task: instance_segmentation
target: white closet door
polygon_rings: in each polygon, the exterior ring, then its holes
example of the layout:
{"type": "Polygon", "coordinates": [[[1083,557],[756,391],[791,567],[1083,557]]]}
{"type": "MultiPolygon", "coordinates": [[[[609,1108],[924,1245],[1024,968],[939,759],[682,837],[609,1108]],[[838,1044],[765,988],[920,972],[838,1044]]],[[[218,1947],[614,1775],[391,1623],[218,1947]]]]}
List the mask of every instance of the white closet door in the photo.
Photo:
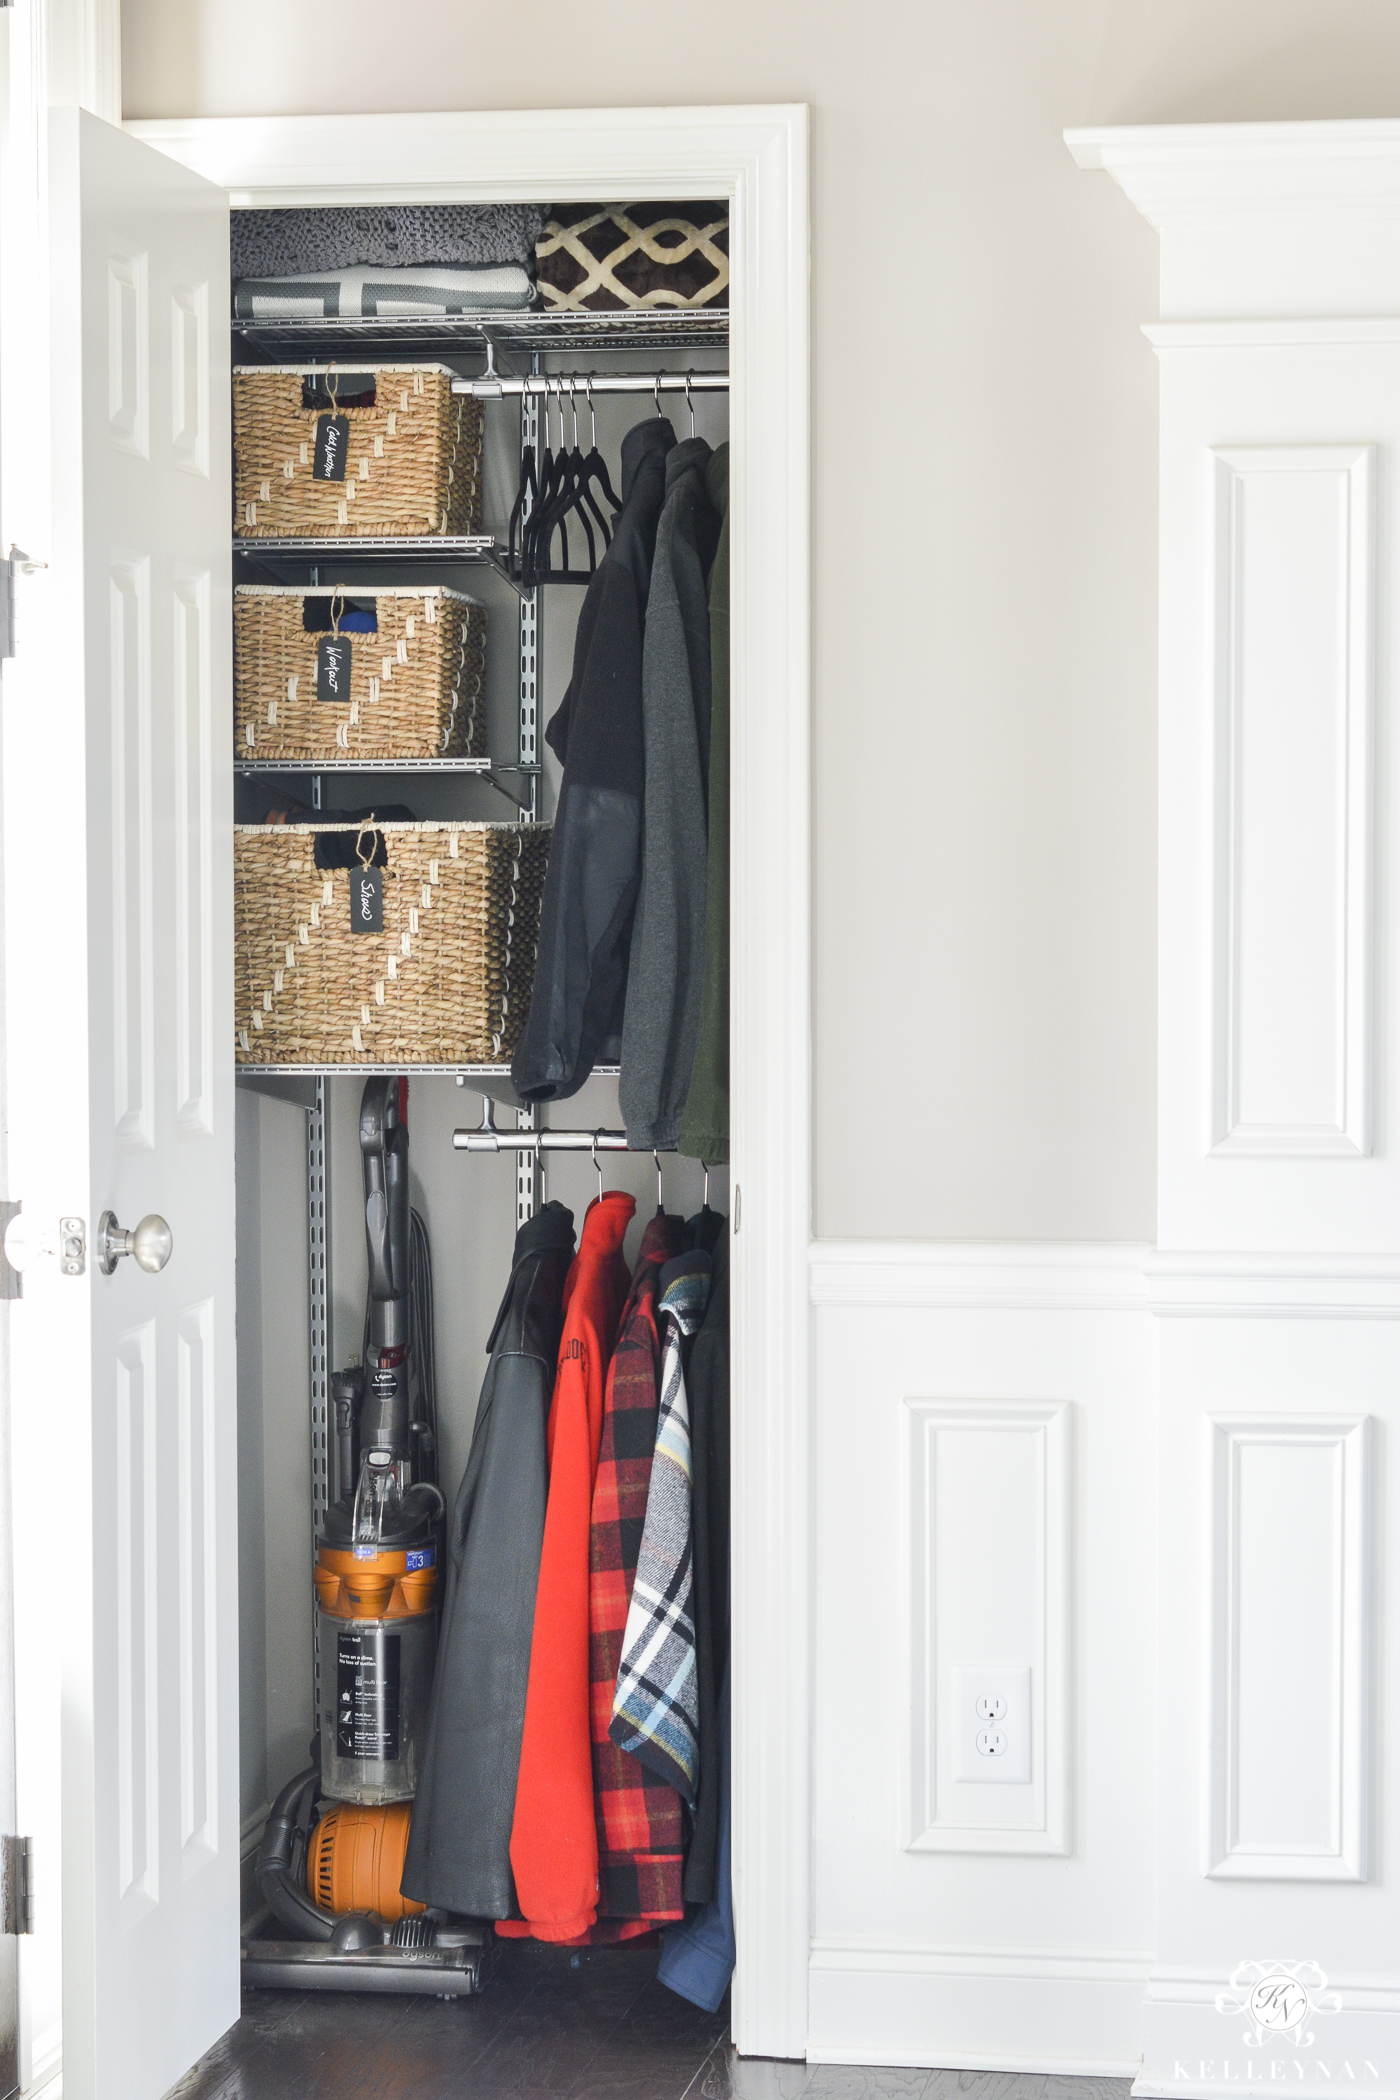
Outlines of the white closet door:
{"type": "Polygon", "coordinates": [[[87,1087],[65,1110],[86,1120],[87,1271],[77,1298],[50,1293],[52,1307],[87,1322],[86,1381],[67,1394],[69,1439],[58,1477],[71,1487],[72,1558],[64,1617],[64,2071],[68,2099],[156,2100],[238,2015],[238,1794],[232,1005],[228,207],[225,193],[87,112],[59,111],[50,129],[54,572],[61,620],[50,797],[67,806],[63,850],[85,860],[86,882],[69,895],[60,968],[83,994],[71,1011],[87,1087]],[[101,1273],[97,1223],[109,1208],[124,1228],[158,1212],[174,1234],[168,1266],[149,1274],[130,1255],[101,1273]],[[60,748],[69,723],[82,748],[60,748]]]}

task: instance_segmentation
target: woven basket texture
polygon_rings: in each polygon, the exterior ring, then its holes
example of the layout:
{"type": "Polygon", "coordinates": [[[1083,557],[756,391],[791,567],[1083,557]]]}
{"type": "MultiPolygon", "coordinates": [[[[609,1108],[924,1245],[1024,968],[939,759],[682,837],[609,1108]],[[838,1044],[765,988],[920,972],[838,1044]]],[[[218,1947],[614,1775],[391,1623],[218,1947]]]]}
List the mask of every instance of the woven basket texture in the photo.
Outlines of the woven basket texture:
{"type": "Polygon", "coordinates": [[[240,1063],[509,1063],[530,1003],[550,826],[444,822],[375,826],[385,845],[382,933],[355,933],[350,926],[350,872],[315,867],[316,832],[348,832],[367,856],[374,842],[367,826],[235,826],[236,1056],[240,1063]]]}
{"type": "MultiPolygon", "coordinates": [[[[356,598],[374,597],[378,633],[351,635],[351,671],[348,700],[330,702],[319,697],[316,681],[319,635],[304,628],[302,590],[240,585],[234,603],[236,746],[244,758],[297,759],[485,757],[487,753],[485,697],[485,612],[458,594],[435,589],[353,593],[356,598]]],[[[338,599],[324,590],[317,594],[335,617],[338,599]]]]}
{"type": "MultiPolygon", "coordinates": [[[[235,531],[242,537],[456,536],[481,530],[483,416],[480,402],[451,394],[452,373],[432,366],[359,366],[354,371],[375,373],[376,404],[336,410],[348,418],[350,429],[344,481],[315,481],[312,476],[318,409],[302,406],[303,378],[314,375],[282,367],[236,368],[234,373],[235,531]]],[[[339,367],[320,367],[314,377],[331,385],[339,367]]]]}

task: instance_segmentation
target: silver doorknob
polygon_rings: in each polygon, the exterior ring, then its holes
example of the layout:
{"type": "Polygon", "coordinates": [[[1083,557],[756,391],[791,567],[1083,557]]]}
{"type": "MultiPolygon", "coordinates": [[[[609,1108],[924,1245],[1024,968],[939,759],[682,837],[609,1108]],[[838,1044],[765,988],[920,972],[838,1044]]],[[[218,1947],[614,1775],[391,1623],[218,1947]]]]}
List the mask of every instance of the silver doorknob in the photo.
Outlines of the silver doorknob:
{"type": "Polygon", "coordinates": [[[134,1229],[126,1230],[119,1225],[112,1210],[103,1212],[98,1228],[97,1247],[98,1264],[103,1274],[113,1273],[120,1258],[131,1254],[140,1268],[150,1273],[157,1273],[168,1263],[173,1247],[173,1235],[167,1222],[158,1214],[150,1214],[142,1218],[134,1229]]]}

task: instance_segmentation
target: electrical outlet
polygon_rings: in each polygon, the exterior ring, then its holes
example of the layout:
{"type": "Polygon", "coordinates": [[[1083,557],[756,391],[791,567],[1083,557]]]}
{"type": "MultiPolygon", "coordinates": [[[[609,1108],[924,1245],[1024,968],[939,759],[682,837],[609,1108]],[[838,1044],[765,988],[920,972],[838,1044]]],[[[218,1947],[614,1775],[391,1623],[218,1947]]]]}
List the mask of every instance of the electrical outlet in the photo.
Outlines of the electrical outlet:
{"type": "Polygon", "coordinates": [[[1031,1689],[1029,1668],[958,1668],[952,1671],[956,1744],[956,1778],[959,1783],[1029,1784],[1031,1777],[1031,1689]]]}

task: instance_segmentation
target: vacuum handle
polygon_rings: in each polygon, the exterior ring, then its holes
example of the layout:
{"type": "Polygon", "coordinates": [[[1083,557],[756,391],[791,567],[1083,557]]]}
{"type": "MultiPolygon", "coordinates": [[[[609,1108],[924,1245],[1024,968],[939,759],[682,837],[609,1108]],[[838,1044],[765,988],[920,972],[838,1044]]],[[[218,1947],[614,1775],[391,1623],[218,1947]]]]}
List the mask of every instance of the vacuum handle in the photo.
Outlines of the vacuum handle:
{"type": "Polygon", "coordinates": [[[394,1296],[394,1283],[391,1262],[388,1203],[382,1187],[370,1186],[366,1190],[365,1218],[370,1297],[377,1301],[386,1301],[394,1296]]]}

